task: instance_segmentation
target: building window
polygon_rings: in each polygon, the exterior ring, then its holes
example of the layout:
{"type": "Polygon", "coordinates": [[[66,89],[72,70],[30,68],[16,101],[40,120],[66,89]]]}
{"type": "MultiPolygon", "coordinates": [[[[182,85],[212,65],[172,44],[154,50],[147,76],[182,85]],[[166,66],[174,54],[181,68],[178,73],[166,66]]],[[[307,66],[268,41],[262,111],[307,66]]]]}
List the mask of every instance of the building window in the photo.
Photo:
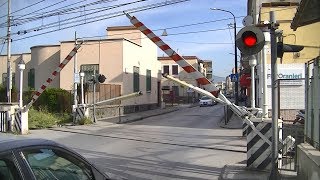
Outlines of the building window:
{"type": "Polygon", "coordinates": [[[178,75],[178,65],[172,65],[172,75],[178,75]]]}
{"type": "Polygon", "coordinates": [[[179,86],[172,86],[172,89],[175,96],[179,96],[179,86]]]}
{"type": "Polygon", "coordinates": [[[34,89],[35,89],[35,68],[34,70],[33,68],[29,70],[28,75],[28,87],[34,89]]]}
{"type": "Polygon", "coordinates": [[[162,90],[170,90],[170,86],[162,86],[162,90]]]}
{"type": "Polygon", "coordinates": [[[146,91],[149,92],[151,91],[151,70],[146,70],[146,91]]]}
{"type": "Polygon", "coordinates": [[[80,66],[80,72],[84,72],[85,76],[84,77],[84,81],[85,83],[92,79],[95,71],[95,74],[99,74],[99,65],[97,64],[84,64],[80,66]]]}
{"type": "Polygon", "coordinates": [[[134,66],[133,69],[133,88],[134,92],[138,92],[140,89],[139,84],[140,86],[139,81],[139,67],[134,66]]]}
{"type": "Polygon", "coordinates": [[[168,65],[164,65],[163,68],[163,72],[164,74],[168,74],[169,76],[169,66],[168,65]]]}
{"type": "MultiPolygon", "coordinates": [[[[2,81],[4,86],[7,86],[7,73],[3,73],[2,76],[2,81]]],[[[15,73],[12,73],[12,85],[15,85],[15,73]]]]}

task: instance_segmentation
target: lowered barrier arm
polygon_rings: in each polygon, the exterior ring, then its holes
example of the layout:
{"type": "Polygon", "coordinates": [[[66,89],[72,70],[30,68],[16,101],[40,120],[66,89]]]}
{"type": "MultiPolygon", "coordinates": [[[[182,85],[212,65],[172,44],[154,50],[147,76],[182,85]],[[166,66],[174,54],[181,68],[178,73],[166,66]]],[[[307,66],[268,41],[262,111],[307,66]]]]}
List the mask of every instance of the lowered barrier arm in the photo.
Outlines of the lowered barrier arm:
{"type": "Polygon", "coordinates": [[[178,79],[166,74],[163,74],[164,77],[175,82],[176,82],[181,85],[188,87],[201,94],[209,97],[215,101],[221,103],[225,105],[229,105],[233,112],[238,116],[242,118],[245,123],[249,125],[252,129],[256,133],[267,143],[270,145],[271,145],[271,141],[256,128],[253,123],[249,118],[254,117],[251,113],[249,113],[246,109],[236,105],[230,102],[229,100],[225,101],[221,100],[221,99],[214,96],[209,92],[198,87],[196,87],[192,85],[178,79]]]}

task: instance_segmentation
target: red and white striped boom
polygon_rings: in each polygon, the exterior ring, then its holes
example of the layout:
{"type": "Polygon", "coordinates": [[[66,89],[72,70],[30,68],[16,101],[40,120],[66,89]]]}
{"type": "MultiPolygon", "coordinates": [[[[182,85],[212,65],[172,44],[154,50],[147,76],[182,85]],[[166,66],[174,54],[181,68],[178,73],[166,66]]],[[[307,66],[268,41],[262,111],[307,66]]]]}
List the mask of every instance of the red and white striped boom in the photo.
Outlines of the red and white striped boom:
{"type": "Polygon", "coordinates": [[[81,46],[83,42],[80,42],[77,46],[72,49],[72,50],[68,55],[59,65],[51,74],[49,78],[43,83],[33,96],[31,100],[26,106],[24,109],[24,110],[28,110],[32,105],[39,97],[47,87],[56,77],[60,72],[68,63],[73,57],[77,52],[77,51],[81,46]]]}
{"type": "MultiPolygon", "coordinates": [[[[206,78],[202,74],[186,61],[183,57],[178,54],[171,48],[165,43],[149,29],[141,22],[135,17],[131,17],[129,14],[125,13],[126,15],[130,20],[130,22],[144,34],[162,50],[179,65],[199,83],[204,89],[208,91],[216,97],[220,96],[219,89],[216,87],[206,78]]],[[[225,98],[221,98],[224,99],[225,101],[225,98]]]]}

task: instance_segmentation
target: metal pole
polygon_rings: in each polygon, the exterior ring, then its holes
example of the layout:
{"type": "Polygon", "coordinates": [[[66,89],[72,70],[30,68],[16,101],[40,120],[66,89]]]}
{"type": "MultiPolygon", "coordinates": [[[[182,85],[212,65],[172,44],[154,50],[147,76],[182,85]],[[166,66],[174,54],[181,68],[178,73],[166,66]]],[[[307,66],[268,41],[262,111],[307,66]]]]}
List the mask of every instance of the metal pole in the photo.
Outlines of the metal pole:
{"type": "Polygon", "coordinates": [[[96,107],[95,109],[96,103],[95,97],[96,89],[96,82],[95,75],[96,77],[95,71],[96,71],[94,66],[93,82],[93,119],[95,123],[96,121],[96,112],[95,114],[96,107]]]}
{"type": "Polygon", "coordinates": [[[20,83],[19,88],[20,86],[19,99],[19,107],[22,108],[23,106],[23,101],[22,97],[23,93],[23,69],[20,69],[20,83]]]}
{"type": "Polygon", "coordinates": [[[11,103],[11,98],[12,80],[11,63],[11,40],[10,35],[11,27],[10,16],[11,0],[8,0],[8,9],[7,26],[7,99],[8,103],[11,103]]]}
{"type": "Polygon", "coordinates": [[[80,78],[81,84],[81,103],[83,106],[84,102],[84,84],[83,86],[84,82],[84,72],[80,72],[80,76],[81,80],[80,78]]]}
{"type": "MultiPolygon", "coordinates": [[[[234,60],[235,66],[235,73],[237,76],[238,72],[237,59],[237,52],[236,37],[236,21],[235,16],[231,13],[233,15],[234,21],[234,44],[235,58],[235,62],[234,60]]],[[[235,104],[238,105],[238,79],[240,78],[237,78],[237,81],[235,83],[235,104]]]]}
{"type": "Polygon", "coordinates": [[[267,97],[268,99],[267,92],[267,58],[268,44],[270,44],[270,33],[268,32],[264,32],[265,40],[265,44],[263,49],[262,50],[262,73],[262,86],[263,84],[262,91],[263,95],[262,96],[262,104],[263,102],[262,109],[262,117],[264,118],[268,118],[268,112],[267,97]]]}
{"type": "MultiPolygon", "coordinates": [[[[78,73],[77,66],[77,52],[74,56],[74,107],[77,108],[77,103],[78,105],[77,98],[77,86],[76,77],[78,73]]],[[[75,47],[77,46],[77,42],[76,31],[75,32],[75,47]]]]}
{"type": "Polygon", "coordinates": [[[278,76],[277,63],[277,46],[276,35],[275,30],[277,29],[274,11],[270,11],[270,26],[271,24],[270,30],[271,50],[271,76],[272,96],[272,135],[273,133],[272,140],[272,164],[271,179],[277,180],[278,168],[278,161],[277,163],[278,157],[278,106],[278,79],[277,74],[278,76]]]}
{"type": "Polygon", "coordinates": [[[253,58],[249,60],[249,64],[251,67],[251,107],[254,108],[255,108],[255,67],[257,63],[256,59],[253,55],[251,58],[253,58]]]}

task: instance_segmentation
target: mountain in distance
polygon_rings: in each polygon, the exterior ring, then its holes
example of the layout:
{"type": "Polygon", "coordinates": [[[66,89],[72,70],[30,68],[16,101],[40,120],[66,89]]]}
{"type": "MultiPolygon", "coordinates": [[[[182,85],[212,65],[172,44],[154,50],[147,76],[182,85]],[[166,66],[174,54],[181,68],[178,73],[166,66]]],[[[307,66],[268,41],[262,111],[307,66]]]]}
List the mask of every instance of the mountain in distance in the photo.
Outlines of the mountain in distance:
{"type": "Polygon", "coordinates": [[[211,81],[215,83],[220,82],[225,82],[225,79],[227,78],[213,75],[212,80],[211,81]]]}

